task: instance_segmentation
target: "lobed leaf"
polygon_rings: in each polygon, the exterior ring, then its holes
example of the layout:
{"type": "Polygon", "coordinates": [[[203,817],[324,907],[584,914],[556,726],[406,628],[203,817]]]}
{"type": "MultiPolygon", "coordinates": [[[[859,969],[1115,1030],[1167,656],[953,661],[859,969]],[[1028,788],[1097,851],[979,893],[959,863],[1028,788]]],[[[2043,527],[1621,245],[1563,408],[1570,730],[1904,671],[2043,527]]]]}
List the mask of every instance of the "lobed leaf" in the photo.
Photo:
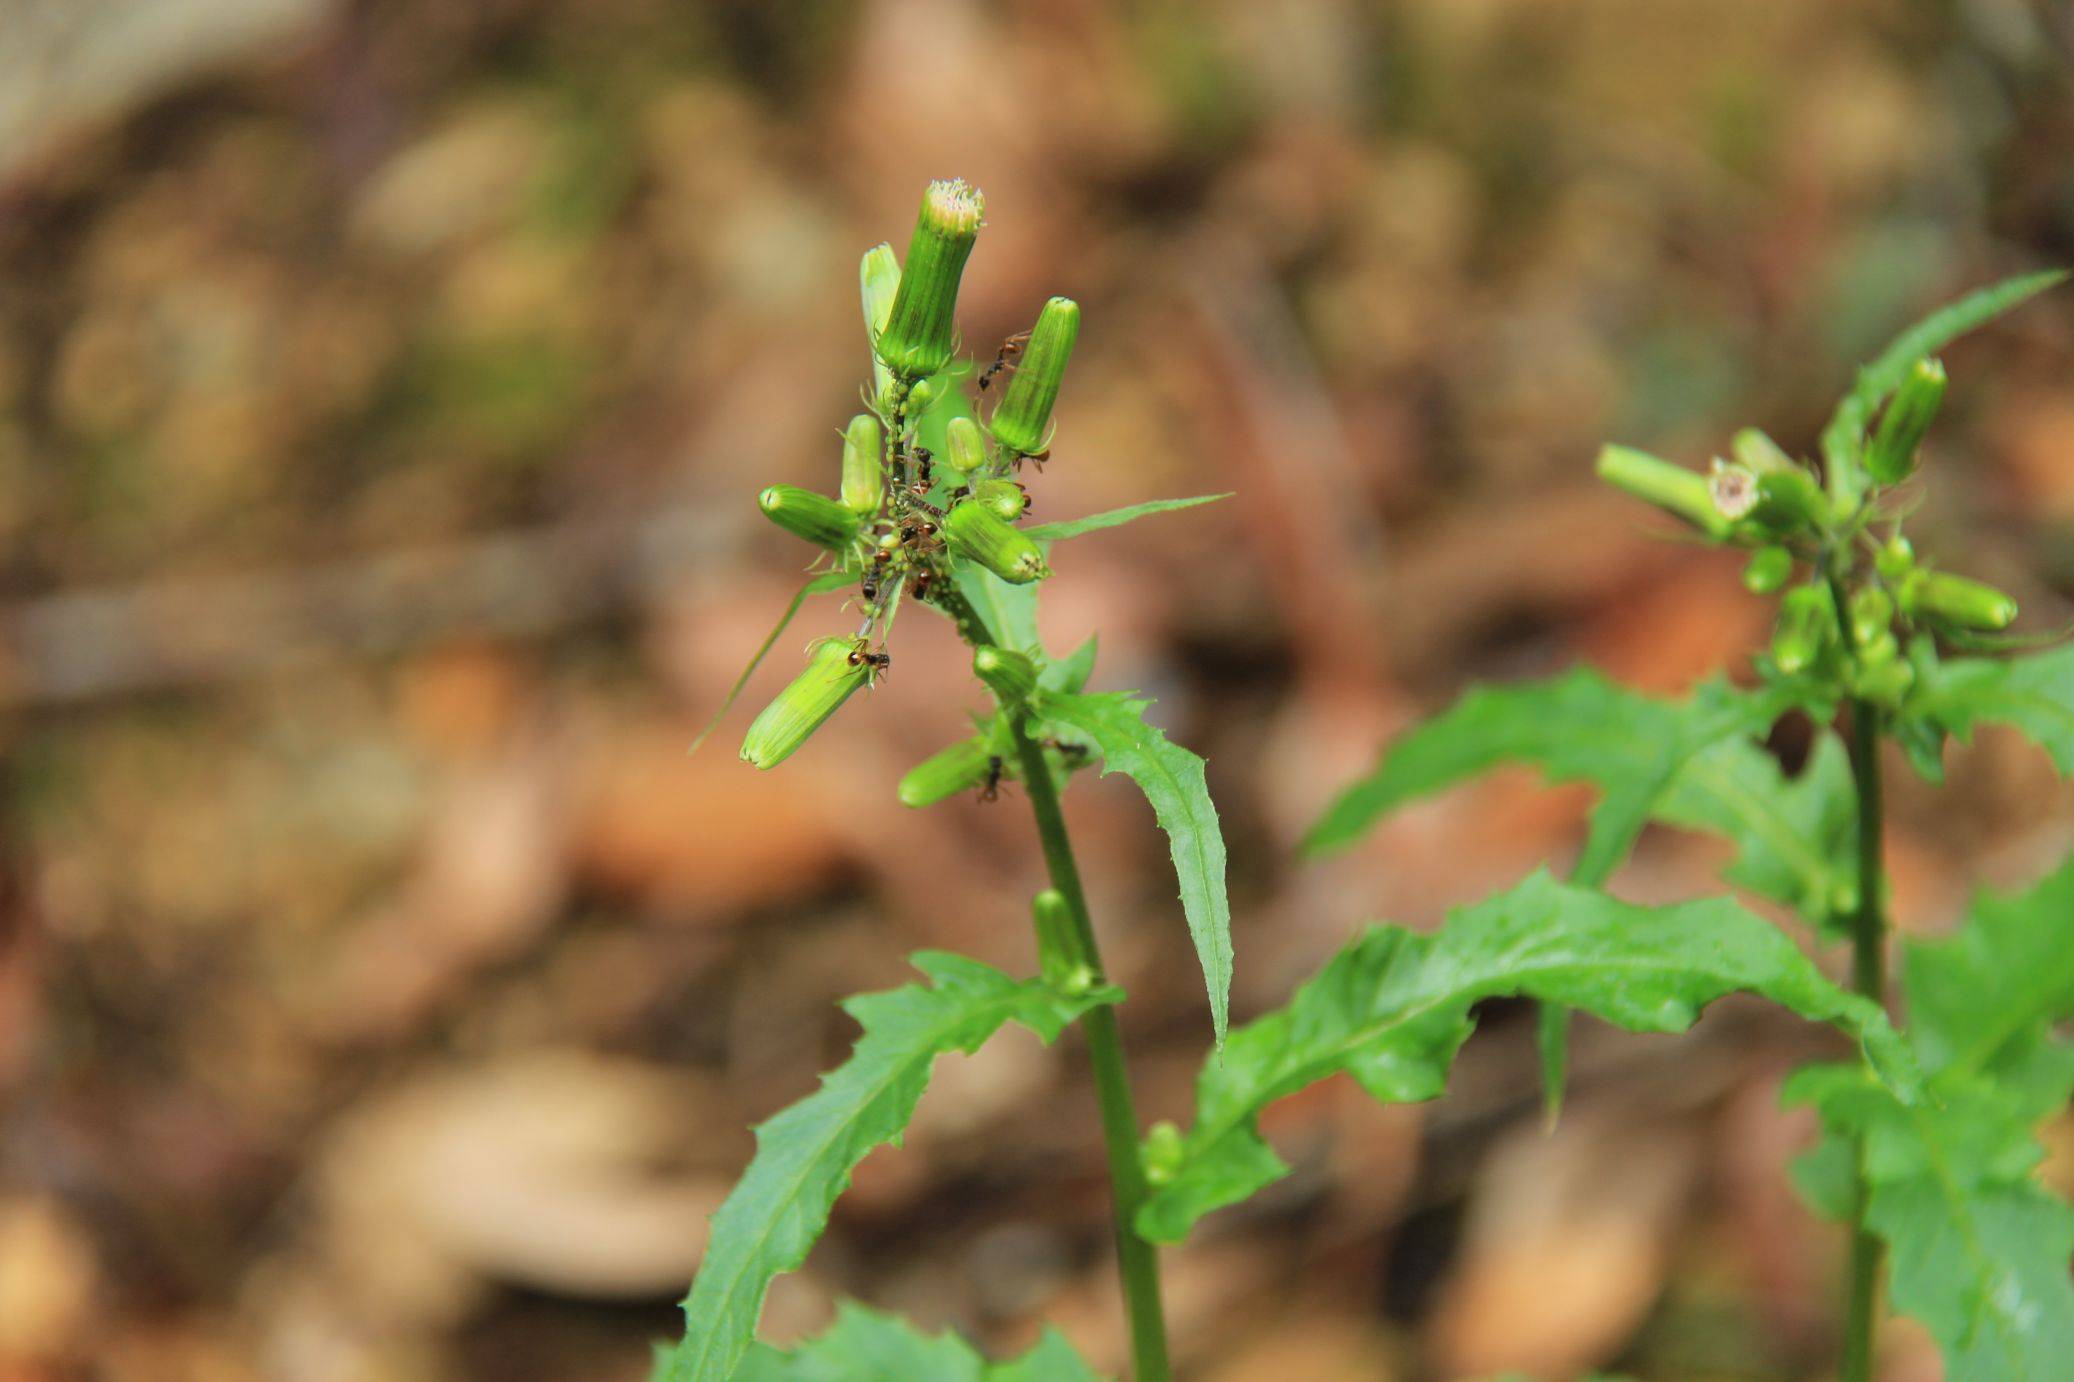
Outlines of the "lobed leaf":
{"type": "Polygon", "coordinates": [[[1650,817],[1661,809],[1685,766],[1705,749],[1766,730],[1788,704],[1787,693],[1771,688],[1742,692],[1717,679],[1702,684],[1686,700],[1663,700],[1619,687],[1591,669],[1579,668],[1554,680],[1518,686],[1472,689],[1445,712],[1396,740],[1373,773],[1346,790],[1309,834],[1305,846],[1314,852],[1348,845],[1387,812],[1507,763],[1534,765],[1553,781],[1589,780],[1603,792],[1573,874],[1576,882],[1604,883],[1650,817]]]}
{"type": "Polygon", "coordinates": [[[1738,854],[1723,875],[1732,884],[1787,905],[1823,929],[1833,930],[1837,917],[1851,910],[1849,891],[1855,889],[1856,798],[1845,745],[1834,732],[1824,727],[1818,733],[1802,773],[1789,780],[1774,756],[1743,738],[1723,740],[1696,753],[1676,775],[1653,813],[1656,819],[1670,826],[1712,832],[1734,843],[1738,854]]]}
{"type": "Polygon", "coordinates": [[[1965,925],[1949,939],[1904,944],[1901,985],[1911,1016],[1910,1039],[1928,1076],[1929,1100],[1905,1107],[1854,1067],[1818,1066],[1801,1071],[1787,1084],[1786,1099],[1816,1107],[1828,1138],[1795,1168],[1803,1190],[1820,1211],[1842,1218],[1849,1204],[1839,1190],[1853,1160],[1852,1143],[1862,1141],[1868,1224],[1890,1247],[1893,1307],[1926,1323],[1942,1348],[1951,1382],[2029,1382],[2064,1375],[2065,1359],[2074,1356],[2074,1287],[2067,1270],[2074,1247],[2074,1214],[2032,1176],[2042,1154],[2033,1129],[2074,1093],[2074,1046],[2055,1037],[2054,1025],[2074,1015],[2074,956],[2062,934],[2074,903],[2074,860],[2025,893],[1978,898],[1965,925]]]}
{"type": "Polygon", "coordinates": [[[1100,1382],[1097,1376],[1057,1331],[1047,1330],[1034,1348],[1015,1361],[993,1365],[956,1334],[926,1335],[894,1317],[849,1301],[839,1305],[837,1321],[829,1330],[789,1352],[757,1345],[734,1375],[735,1382],[1100,1382]]]}
{"type": "Polygon", "coordinates": [[[1832,489],[1852,499],[1862,490],[1862,455],[1866,430],[1878,408],[1895,392],[1916,360],[1930,354],[2066,279],[2065,270],[2050,270],[2010,278],[1970,294],[1939,309],[1898,335],[1875,359],[1860,370],[1850,391],[1841,400],[1821,436],[1821,450],[1831,475],[1832,489]]]}
{"type": "Polygon", "coordinates": [[[1042,542],[1056,542],[1091,532],[1117,527],[1144,517],[1188,508],[1231,497],[1233,492],[1149,501],[1076,519],[1031,526],[1025,530],[1032,538],[1042,542]]]}
{"type": "Polygon", "coordinates": [[[1177,1171],[1156,1189],[1137,1219],[1140,1232],[1157,1241],[1179,1241],[1204,1214],[1246,1198],[1288,1170],[1260,1135],[1256,1119],[1267,1105],[1334,1074],[1347,1073],[1378,1101],[1411,1102],[1439,1096],[1457,1050],[1473,1029],[1472,1007],[1482,999],[1514,995],[1587,1011],[1631,1031],[1679,1031],[1690,1025],[1705,1005],[1730,992],[1748,991],[1850,1032],[1904,1098],[1914,1099],[1919,1079],[1911,1055],[1877,1006],[1832,984],[1776,929],[1725,897],[1658,908],[1631,905],[1538,872],[1510,891],[1451,913],[1441,931],[1428,937],[1393,927],[1373,927],[1337,954],[1285,1007],[1238,1028],[1198,1078],[1197,1113],[1177,1171]]]}
{"type": "Polygon", "coordinates": [[[1978,723],[2008,724],[2047,752],[2063,774],[2074,773],[2074,645],[2064,645],[2044,652],[1998,659],[1972,658],[1951,659],[1919,668],[1920,683],[1904,707],[1908,714],[1965,743],[1978,723]]]}
{"type": "Polygon", "coordinates": [[[1206,981],[1217,1043],[1225,1039],[1233,958],[1226,879],[1226,852],[1216,811],[1208,791],[1204,759],[1173,743],[1143,717],[1151,701],[1113,692],[1094,694],[1045,694],[1036,705],[1041,718],[1084,737],[1103,758],[1103,774],[1120,771],[1135,781],[1153,808],[1158,823],[1168,836],[1185,915],[1206,981]]]}
{"type": "Polygon", "coordinates": [[[899,1142],[939,1054],[974,1051],[1007,1020],[1028,1026],[1047,1042],[1087,1009],[1118,997],[1114,989],[1069,997],[1037,980],[1015,980],[977,961],[941,952],[921,952],[912,961],[931,983],[853,997],[842,1006],[864,1029],[847,1062],[825,1077],[819,1090],[757,1128],[757,1151],[744,1175],[713,1218],[708,1248],[684,1305],[688,1331],[657,1376],[669,1382],[726,1382],[749,1349],[771,1280],[801,1265],[858,1163],[879,1145],[899,1142]]]}

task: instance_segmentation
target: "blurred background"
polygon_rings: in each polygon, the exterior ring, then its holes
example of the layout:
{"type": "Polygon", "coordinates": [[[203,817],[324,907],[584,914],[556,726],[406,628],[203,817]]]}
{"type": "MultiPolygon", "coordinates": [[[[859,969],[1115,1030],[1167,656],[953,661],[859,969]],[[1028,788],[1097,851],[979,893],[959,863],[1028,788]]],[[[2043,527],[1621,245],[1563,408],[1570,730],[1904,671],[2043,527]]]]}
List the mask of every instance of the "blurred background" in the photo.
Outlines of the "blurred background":
{"type": "MultiPolygon", "coordinates": [[[[837,614],[811,604],[705,753],[684,752],[801,577],[802,552],[753,508],[773,479],[827,487],[867,363],[854,289],[858,253],[907,234],[925,180],[961,174],[985,188],[991,218],[966,278],[965,341],[983,359],[1056,291],[1086,311],[1035,513],[1047,521],[1169,494],[1237,490],[1238,498],[1063,548],[1044,611],[1054,649],[1102,630],[1098,687],[1146,689],[1172,736],[1204,752],[1231,845],[1239,1019],[1275,1002],[1368,918],[1420,925],[1575,848],[1589,795],[1507,773],[1403,815],[1350,857],[1300,866],[1294,840],[1389,736],[1475,679],[1534,677],[1583,661],[1649,690],[1681,689],[1766,635],[1732,557],[1691,547],[1589,476],[1602,439],[1701,463],[1746,422],[1805,452],[1855,363],[1928,305],[2003,273],[2074,260],[2074,6],[2022,0],[1430,0],[1426,3],[890,0],[0,0],[0,1379],[638,1379],[698,1262],[705,1220],[752,1151],[747,1126],[807,1092],[855,1035],[836,997],[902,981],[907,951],[941,945],[1029,971],[1026,899],[1042,875],[1019,794],[904,813],[890,789],[978,703],[947,625],[916,614],[900,627],[894,675],[769,775],[735,761],[739,731],[837,614]]],[[[1784,1167],[1812,1130],[1775,1103],[1780,1072],[1831,1043],[1795,1020],[1728,1002],[1681,1040],[1580,1028],[1569,1111],[1543,1132],[1526,1012],[1493,1006],[1441,1104],[1380,1109],[1338,1081],[1276,1106],[1268,1122],[1297,1174],[1168,1255],[1169,1304],[1188,1376],[1220,1382],[1628,1373],[1648,1379],[1825,1377],[1841,1242],[1792,1198],[1784,1167]]],[[[773,1292],[766,1335],[797,1339],[849,1294],[1010,1351],[1052,1319],[1101,1365],[1121,1358],[1097,1125],[1079,1049],[1006,1033],[975,1058],[944,1060],[906,1148],[872,1156],[808,1266],[773,1292]]],[[[2033,631],[2074,614],[2074,299],[2057,294],[1954,349],[1918,546],[2018,593],[2033,631]]],[[[1148,1117],[1185,1117],[1210,1028],[1160,836],[1129,784],[1084,780],[1070,797],[1148,1117]]],[[[1903,927],[1947,927],[1976,886],[2027,881],[2068,848],[2074,799],[2024,745],[1992,734],[1954,756],[1943,794],[1899,787],[1892,851],[1903,927]]],[[[1615,885],[1637,899],[1717,889],[1718,846],[1658,831],[1615,885]]],[[[1934,1380],[1935,1353],[1894,1325],[1886,1377],[1934,1380]]],[[[2074,1127],[2045,1174],[2074,1184],[2074,1127]]]]}

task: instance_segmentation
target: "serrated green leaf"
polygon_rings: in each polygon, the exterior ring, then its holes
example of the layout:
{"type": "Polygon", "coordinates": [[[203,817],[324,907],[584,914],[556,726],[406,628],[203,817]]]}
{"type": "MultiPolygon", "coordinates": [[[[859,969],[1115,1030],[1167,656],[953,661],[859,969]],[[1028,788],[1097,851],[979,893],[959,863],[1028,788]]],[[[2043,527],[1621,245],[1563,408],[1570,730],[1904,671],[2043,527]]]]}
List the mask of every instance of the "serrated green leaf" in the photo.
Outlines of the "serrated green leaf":
{"type": "Polygon", "coordinates": [[[1975,292],[1937,310],[1896,337],[1874,360],[1862,368],[1822,433],[1821,450],[1830,474],[1832,494],[1853,501],[1863,490],[1862,454],[1866,429],[1880,406],[1893,394],[1917,359],[1936,352],[1946,345],[2064,280],[2067,271],[2053,270],[2014,277],[1975,292]]]}
{"type": "Polygon", "coordinates": [[[979,962],[940,952],[921,952],[912,961],[931,983],[853,997],[842,1006],[864,1029],[848,1060],[825,1078],[819,1090],[758,1127],[756,1157],[713,1219],[706,1254],[685,1303],[687,1334],[670,1355],[667,1382],[726,1382],[749,1348],[771,1279],[800,1267],[857,1164],[877,1146],[897,1142],[925,1088],[935,1058],[950,1051],[973,1052],[1007,1020],[1028,1026],[1047,1042],[1088,1008],[1117,998],[1114,989],[1069,998],[1037,980],[1015,980],[979,962]]]}
{"type": "Polygon", "coordinates": [[[894,1317],[849,1301],[839,1305],[837,1322],[827,1331],[788,1353],[760,1345],[754,1348],[734,1375],[733,1382],[1100,1382],[1096,1375],[1057,1332],[1047,1330],[1035,1348],[1015,1361],[992,1365],[956,1334],[927,1335],[894,1317]]]}
{"type": "Polygon", "coordinates": [[[1124,693],[1045,694],[1035,708],[1042,719],[1083,735],[1101,756],[1103,774],[1122,772],[1136,783],[1153,808],[1158,823],[1168,836],[1186,919],[1205,979],[1217,1044],[1225,1040],[1233,956],[1226,879],[1226,852],[1216,811],[1208,791],[1204,759],[1170,741],[1143,717],[1152,702],[1124,693]]]}
{"type": "Polygon", "coordinates": [[[736,680],[712,718],[693,741],[688,751],[694,754],[718,726],[758,667],[809,596],[833,590],[855,582],[857,578],[853,573],[842,571],[829,571],[814,577],[797,591],[770,632],[736,680]]]}
{"type": "Polygon", "coordinates": [[[1266,1105],[1336,1073],[1346,1072],[1378,1100],[1409,1103],[1441,1094],[1453,1056],[1473,1028],[1472,1005],[1495,996],[1522,996],[1587,1011],[1632,1031],[1681,1031],[1706,1004],[1732,991],[1754,992],[1812,1020],[1832,1022],[1857,1037],[1878,1068],[1912,1099],[1920,1081],[1906,1047],[1875,1005],[1832,984],[1776,929],[1725,897],[1660,908],[1635,906],[1537,873],[1512,890],[1452,913],[1440,931],[1429,936],[1389,927],[1372,928],[1336,955],[1284,1008],[1239,1027],[1199,1075],[1196,1118],[1178,1170],[1156,1190],[1137,1220],[1141,1233],[1156,1241],[1178,1241],[1202,1215],[1249,1196],[1287,1171],[1258,1131],[1257,1118],[1266,1105]]]}
{"type": "Polygon", "coordinates": [[[1473,688],[1446,711],[1395,741],[1372,774],[1346,790],[1309,834],[1305,847],[1314,851],[1346,846],[1390,810],[1510,762],[1535,766],[1553,781],[1589,780],[1603,792],[1572,877],[1592,886],[1604,882],[1676,783],[1680,770],[1700,752],[1725,740],[1763,732],[1790,701],[1773,687],[1744,693],[1717,679],[1704,683],[1684,700],[1663,700],[1618,687],[1591,669],[1580,668],[1551,681],[1517,686],[1473,688]]]}
{"type": "Polygon", "coordinates": [[[1977,725],[1984,722],[2010,725],[2047,752],[2063,775],[2074,773],[2074,643],[2035,654],[1996,659],[1962,658],[1945,660],[1930,670],[1904,706],[1908,715],[1925,721],[1965,743],[1977,725]]]}
{"type": "Polygon", "coordinates": [[[1082,690],[1091,675],[1097,653],[1098,635],[1091,636],[1066,657],[1048,662],[1040,670],[1037,683],[1047,692],[1076,693],[1082,690]]]}
{"type": "Polygon", "coordinates": [[[1031,526],[1025,530],[1033,539],[1047,543],[1060,541],[1087,533],[1117,527],[1148,516],[1175,511],[1213,502],[1232,496],[1232,491],[1218,494],[1149,501],[1076,519],[1031,526]]]}
{"type": "Polygon", "coordinates": [[[1849,1203],[1839,1171],[1854,1165],[1853,1144],[1862,1140],[1868,1224],[1890,1247],[1892,1305],[1926,1324],[1940,1343],[1951,1382],[2038,1382],[2061,1376],[2074,1350],[2074,1291],[2067,1265],[2074,1248],[2074,1212],[2048,1194],[2031,1174],[2042,1153],[2033,1130],[2074,1092],[2074,1048],[2054,1038],[2054,1025],[2074,1015],[2074,959],[2064,935],[2074,904],[2074,861],[2022,894],[1981,896],[1958,932],[1944,939],[1904,944],[1900,982],[1911,1017],[1910,1037],[1928,1077],[1929,1099],[1905,1108],[1855,1067],[1816,1065],[1788,1082],[1786,1099],[1816,1107],[1828,1137],[1794,1169],[1804,1194],[1827,1216],[1842,1217],[1849,1203]]]}
{"type": "Polygon", "coordinates": [[[1772,755],[1743,738],[1723,740],[1698,752],[1676,775],[1653,815],[1664,824],[1718,834],[1736,845],[1737,857],[1723,873],[1728,882],[1787,905],[1828,932],[1835,929],[1839,887],[1854,886],[1857,807],[1846,747],[1833,731],[1820,729],[1800,775],[1789,779],[1772,755]]]}

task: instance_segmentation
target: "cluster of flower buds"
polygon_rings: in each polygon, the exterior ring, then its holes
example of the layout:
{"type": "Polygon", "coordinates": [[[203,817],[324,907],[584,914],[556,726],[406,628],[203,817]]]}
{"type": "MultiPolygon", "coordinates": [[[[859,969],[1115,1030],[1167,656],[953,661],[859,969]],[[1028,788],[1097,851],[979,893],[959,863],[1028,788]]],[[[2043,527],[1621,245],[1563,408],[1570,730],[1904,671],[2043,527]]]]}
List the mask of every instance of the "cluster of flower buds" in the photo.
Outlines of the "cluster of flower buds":
{"type": "Polygon", "coordinates": [[[1736,433],[1727,459],[1716,458],[1705,475],[1625,446],[1606,446],[1598,458],[1596,471],[1605,481],[1683,520],[1708,541],[1752,550],[1742,581],[1754,594],[1782,594],[1772,647],[1773,664],[1785,675],[1815,674],[1870,702],[1889,707],[1901,705],[1915,681],[1915,668],[1902,649],[1902,637],[1917,630],[1946,636],[2006,629],[2016,616],[2016,601],[1994,587],[1920,566],[1900,529],[1901,509],[1887,503],[1887,491],[1914,475],[1922,443],[1941,406],[1947,378],[1939,361],[1923,357],[1908,370],[1868,436],[1857,437],[1858,456],[1842,458],[1850,473],[1822,477],[1755,428],[1736,433]],[[1876,524],[1891,525],[1891,536],[1879,543],[1868,531],[1876,524]],[[1794,577],[1804,564],[1810,577],[1796,586],[1794,577]]]}
{"type": "MultiPolygon", "coordinates": [[[[1031,501],[1017,473],[1049,455],[1052,413],[1078,333],[1079,306],[1063,296],[1046,300],[1032,329],[1007,342],[980,380],[982,395],[997,373],[1011,373],[989,416],[976,419],[960,387],[956,309],[963,273],[984,220],[985,202],[978,190],[956,179],[932,183],[924,194],[904,266],[887,244],[869,250],[859,266],[860,299],[873,362],[866,408],[843,430],[839,486],[834,497],[792,485],[770,485],[759,494],[759,507],[772,522],[823,551],[837,571],[855,577],[864,620],[853,637],[814,644],[806,671],[759,716],[742,748],[742,757],[765,768],[789,756],[857,687],[871,684],[890,663],[884,644],[903,595],[957,609],[956,566],[965,562],[1007,583],[1026,584],[1049,576],[1044,547],[1019,526],[1031,501]]],[[[981,739],[954,746],[916,770],[902,786],[901,797],[914,805],[977,785],[991,790],[1003,771],[1002,758],[981,739]]],[[[1029,694],[1036,668],[1018,652],[987,648],[974,669],[1004,700],[1029,694]]]]}

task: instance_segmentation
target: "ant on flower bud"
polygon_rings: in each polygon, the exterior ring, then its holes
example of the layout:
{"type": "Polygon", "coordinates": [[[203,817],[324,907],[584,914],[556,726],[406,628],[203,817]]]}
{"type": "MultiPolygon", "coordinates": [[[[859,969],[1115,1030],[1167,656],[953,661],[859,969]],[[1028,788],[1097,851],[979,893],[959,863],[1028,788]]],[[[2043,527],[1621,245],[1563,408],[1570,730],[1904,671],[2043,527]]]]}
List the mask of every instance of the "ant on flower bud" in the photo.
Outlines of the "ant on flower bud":
{"type": "Polygon", "coordinates": [[[976,387],[981,392],[985,392],[995,377],[1003,372],[1013,368],[1012,361],[1020,355],[1030,336],[1030,332],[1026,331],[1008,337],[1003,343],[995,359],[979,376],[976,387]]]}

